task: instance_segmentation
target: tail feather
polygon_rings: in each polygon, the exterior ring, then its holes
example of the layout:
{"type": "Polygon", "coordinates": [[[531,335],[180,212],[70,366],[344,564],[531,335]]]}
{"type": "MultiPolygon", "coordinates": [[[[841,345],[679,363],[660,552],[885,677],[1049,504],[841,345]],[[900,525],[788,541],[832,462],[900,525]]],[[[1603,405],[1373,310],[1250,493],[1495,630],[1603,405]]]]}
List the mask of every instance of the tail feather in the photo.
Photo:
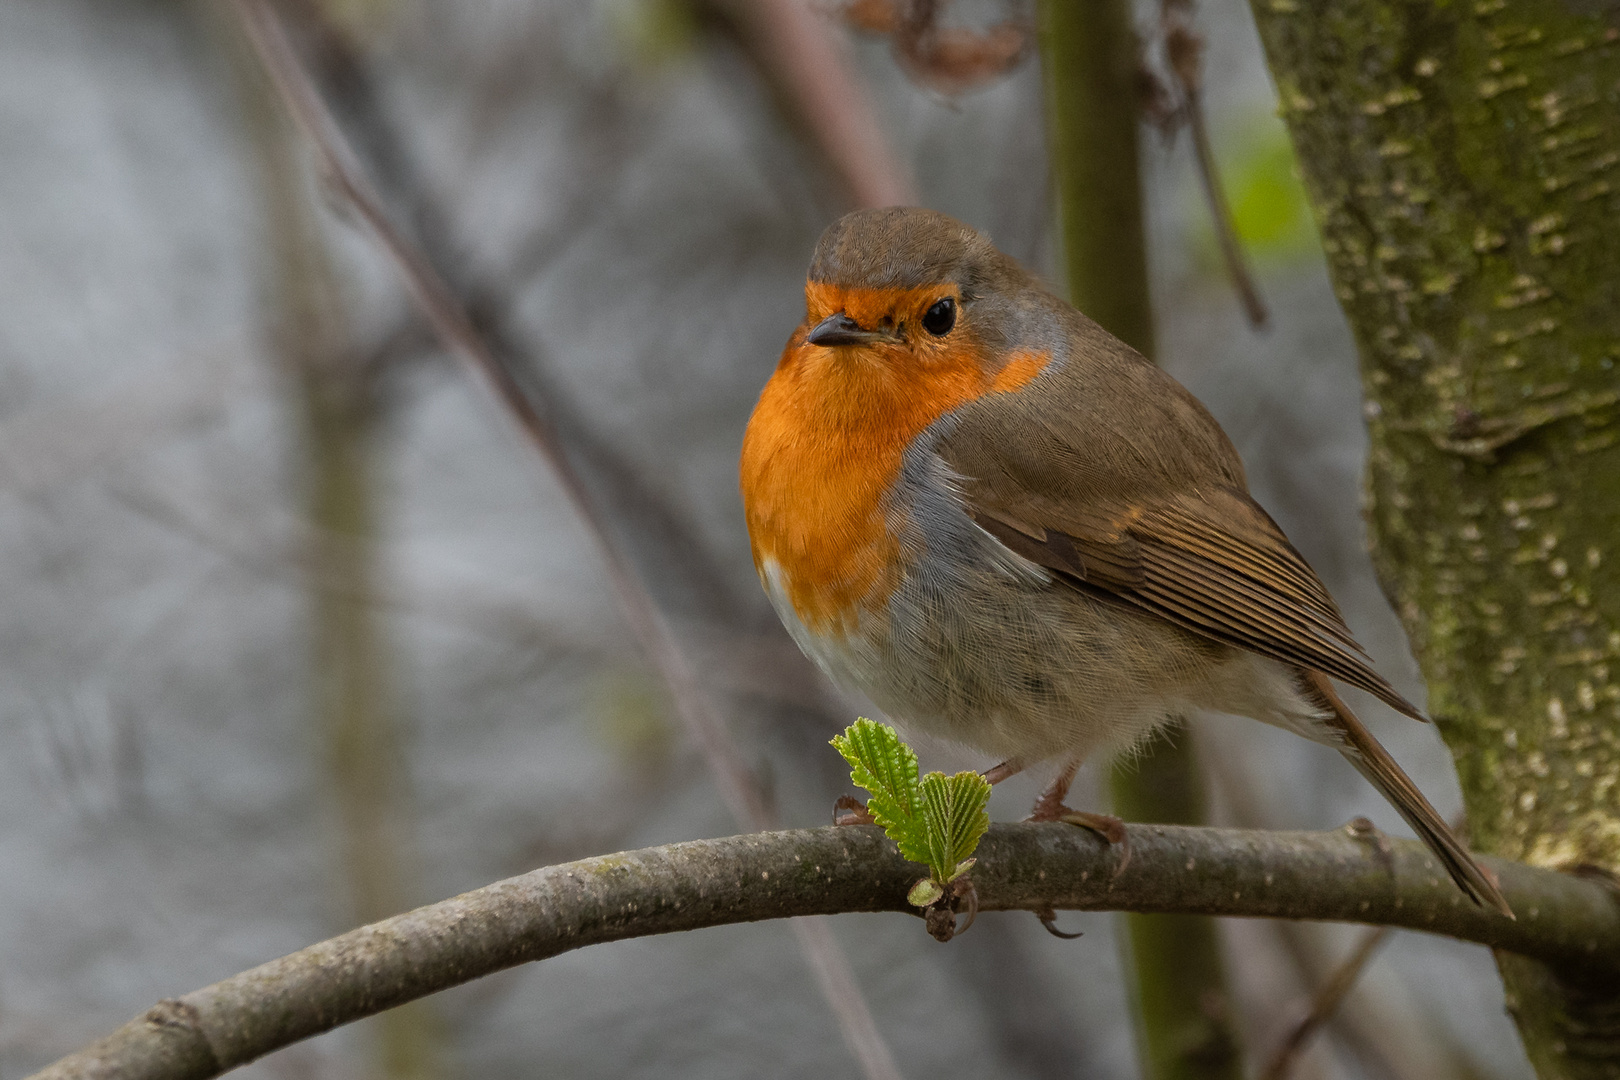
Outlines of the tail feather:
{"type": "Polygon", "coordinates": [[[1305,684],[1336,716],[1327,721],[1337,737],[1336,746],[1347,760],[1385,797],[1437,857],[1459,887],[1478,904],[1493,908],[1509,918],[1515,918],[1510,906],[1486,872],[1474,860],[1467,849],[1410,778],[1333,690],[1326,676],[1307,669],[1303,673],[1305,684]]]}

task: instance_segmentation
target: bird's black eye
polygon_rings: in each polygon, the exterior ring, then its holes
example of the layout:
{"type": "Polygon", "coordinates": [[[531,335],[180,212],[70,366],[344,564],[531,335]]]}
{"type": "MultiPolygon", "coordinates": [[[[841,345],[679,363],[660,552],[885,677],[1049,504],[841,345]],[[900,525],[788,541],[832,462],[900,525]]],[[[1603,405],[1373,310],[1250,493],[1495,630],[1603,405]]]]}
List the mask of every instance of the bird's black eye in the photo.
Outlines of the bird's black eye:
{"type": "Polygon", "coordinates": [[[925,330],[937,337],[946,335],[954,326],[957,315],[957,303],[952,297],[945,297],[934,303],[923,316],[922,323],[925,330]]]}

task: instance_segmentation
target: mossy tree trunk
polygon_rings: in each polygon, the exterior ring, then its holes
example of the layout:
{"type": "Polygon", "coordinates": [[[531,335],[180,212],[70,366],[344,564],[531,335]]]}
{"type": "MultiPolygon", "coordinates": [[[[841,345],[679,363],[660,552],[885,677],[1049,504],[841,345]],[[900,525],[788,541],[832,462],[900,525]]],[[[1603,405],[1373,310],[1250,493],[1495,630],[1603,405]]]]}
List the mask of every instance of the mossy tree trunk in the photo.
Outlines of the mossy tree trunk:
{"type": "MultiPolygon", "coordinates": [[[[1435,4],[1388,0],[1254,0],[1254,9],[1321,230],[1335,287],[1361,350],[1371,442],[1367,503],[1376,563],[1428,679],[1429,709],[1456,758],[1476,846],[1545,867],[1620,870],[1620,378],[1620,9],[1598,0],[1490,0],[1435,4]]],[[[1620,1077],[1620,986],[1589,984],[1529,962],[1503,959],[1500,966],[1530,1058],[1543,1078],[1620,1077]]]]}
{"type": "MultiPolygon", "coordinates": [[[[1139,161],[1140,52],[1127,0],[1045,0],[1040,7],[1040,40],[1046,87],[1047,124],[1069,296],[1076,306],[1147,357],[1154,353],[1139,161]]],[[[1239,1080],[1241,1067],[1216,923],[1206,916],[1129,914],[1125,917],[1142,1071],[1149,1080],[1239,1080]]],[[[1155,738],[1139,759],[1116,770],[1111,780],[1115,811],[1128,821],[1197,824],[1204,820],[1203,780],[1189,740],[1171,733],[1155,738]]]]}

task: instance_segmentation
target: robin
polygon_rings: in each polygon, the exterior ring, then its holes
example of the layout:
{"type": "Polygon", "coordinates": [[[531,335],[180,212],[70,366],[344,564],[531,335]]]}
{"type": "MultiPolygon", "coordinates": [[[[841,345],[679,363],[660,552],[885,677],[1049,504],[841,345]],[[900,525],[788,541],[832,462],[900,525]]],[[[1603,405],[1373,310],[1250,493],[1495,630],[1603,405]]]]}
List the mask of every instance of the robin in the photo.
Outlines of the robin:
{"type": "Polygon", "coordinates": [[[1118,819],[1070,810],[1063,801],[1078,765],[1092,754],[1129,748],[1172,719],[1200,710],[1251,716],[1335,748],[1392,803],[1472,899],[1512,916],[1503,896],[1411,780],[1336,694],[1330,679],[1361,688],[1420,721],[1424,715],[1374,670],[1319,578],[1249,492],[1239,454],[1210,413],[1175,380],[1056,296],[981,233],[943,214],[911,207],[851,212],[828,228],[815,249],[806,284],[806,318],[793,333],[748,425],[741,456],[741,488],[756,569],[778,614],[802,650],[836,682],[861,690],[901,726],[964,744],[1001,761],[984,774],[994,783],[1039,762],[1058,762],[1058,775],[1036,803],[1033,819],[1082,823],[1122,842],[1118,819]]]}

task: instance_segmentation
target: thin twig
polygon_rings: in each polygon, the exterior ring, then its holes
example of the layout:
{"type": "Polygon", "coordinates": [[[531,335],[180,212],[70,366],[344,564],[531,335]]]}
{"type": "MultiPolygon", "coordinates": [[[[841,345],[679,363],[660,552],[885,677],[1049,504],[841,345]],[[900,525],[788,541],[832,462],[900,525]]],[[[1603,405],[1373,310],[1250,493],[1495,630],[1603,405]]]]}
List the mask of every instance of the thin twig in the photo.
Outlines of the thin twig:
{"type": "Polygon", "coordinates": [[[1289,1077],[1301,1054],[1314,1036],[1334,1015],[1378,947],[1389,934],[1390,928],[1383,926],[1364,933],[1356,948],[1335,969],[1314,995],[1309,1012],[1290,1032],[1276,1050],[1261,1074],[1261,1080],[1285,1080],[1289,1077]]]}
{"type": "MultiPolygon", "coordinates": [[[[1423,1029],[1409,1016],[1391,1011],[1385,1002],[1371,994],[1347,998],[1341,1008],[1326,1017],[1332,1033],[1373,1075],[1400,1080],[1452,1080],[1463,1075],[1462,1071],[1445,1065],[1460,1060],[1461,1051],[1446,1032],[1423,1029]]],[[[1207,740],[1202,744],[1209,752],[1204,757],[1234,825],[1245,828],[1263,828],[1269,825],[1256,797],[1257,787],[1248,771],[1252,763],[1218,740],[1207,740]]],[[[1289,958],[1299,983],[1306,987],[1331,977],[1330,961],[1318,950],[1316,927],[1294,922],[1274,923],[1278,942],[1289,958]]],[[[1386,981],[1398,976],[1386,972],[1386,981]]],[[[1389,838],[1378,837],[1386,846],[1389,838]]]]}
{"type": "Polygon", "coordinates": [[[1192,0],[1163,0],[1161,7],[1161,25],[1168,69],[1178,88],[1181,100],[1178,112],[1190,129],[1200,181],[1211,211],[1215,233],[1222,257],[1250,324],[1258,330],[1267,324],[1268,313],[1252,274],[1234,223],[1209,138],[1202,96],[1202,38],[1192,29],[1192,0]]]}
{"type": "Polygon", "coordinates": [[[802,119],[813,138],[839,174],[857,206],[913,205],[917,200],[912,183],[879,124],[870,100],[862,93],[840,42],[835,38],[827,19],[814,12],[807,0],[708,0],[709,4],[737,26],[756,55],[759,68],[772,81],[802,119]]]}
{"type": "MultiPolygon", "coordinates": [[[[36,1074],[33,1080],[204,1080],[294,1042],[419,997],[513,966],[596,943],[788,916],[911,910],[905,895],[921,874],[875,826],[853,826],[769,833],[673,844],[541,869],[350,932],[160,1005],[102,1040],[36,1074]]],[[[1081,909],[1373,922],[1443,934],[1538,958],[1573,980],[1620,978],[1620,902],[1606,886],[1576,876],[1485,857],[1520,918],[1512,921],[1465,900],[1418,841],[1393,840],[1388,857],[1343,831],[1309,833],[1131,825],[1131,867],[1115,878],[1116,854],[1088,831],[1055,823],[994,825],[979,847],[973,878],[981,911],[1081,909]]]]}
{"type": "Polygon", "coordinates": [[[484,380],[528,440],[547,461],[602,554],[621,610],[654,666],[669,685],[679,713],[715,767],[721,793],[736,819],[753,828],[767,827],[773,816],[749,771],[708,702],[667,627],[604,520],[595,499],[571,466],[554,425],[530,400],[509,368],[491,351],[439,273],[394,226],[347,143],[324,107],[265,0],[237,0],[236,4],[258,54],[295,121],[317,151],[324,178],[362,218],[398,269],[417,307],[449,351],[484,380]]]}
{"type": "Polygon", "coordinates": [[[1264,328],[1269,321],[1269,314],[1251,272],[1220,180],[1207,129],[1201,94],[1195,89],[1188,89],[1185,105],[1201,182],[1211,211],[1216,238],[1231,279],[1251,326],[1257,329],[1264,328]]]}
{"type": "MultiPolygon", "coordinates": [[[[545,413],[576,471],[595,495],[605,520],[614,525],[632,563],[648,565],[639,553],[649,551],[661,569],[658,578],[647,582],[664,611],[689,609],[698,618],[735,621],[744,614],[733,583],[687,519],[632,464],[621,448],[599,431],[560,381],[547,375],[552,365],[533,336],[521,344],[515,330],[510,291],[536,273],[592,220],[599,181],[573,181],[558,220],[567,223],[524,242],[505,270],[492,275],[463,270],[466,249],[451,236],[450,216],[433,196],[406,142],[389,117],[367,66],[347,34],[333,24],[317,0],[281,0],[281,11],[296,13],[297,45],[323,105],[348,137],[375,188],[405,223],[425,259],[444,277],[489,348],[520,376],[529,399],[544,402],[545,413]]],[[[614,94],[594,90],[595,114],[605,110],[614,94]]],[[[402,321],[434,342],[413,314],[402,321]]],[[[595,116],[593,130],[612,127],[604,116],[595,116]]],[[[618,145],[614,159],[622,165],[625,147],[618,145]]]]}
{"type": "MultiPolygon", "coordinates": [[[[398,269],[413,300],[446,348],[480,375],[549,465],[601,553],[621,611],[646,655],[670,691],[678,716],[706,757],[723,798],[735,819],[745,828],[760,830],[774,826],[775,814],[697,679],[694,671],[593,496],[570,463],[555,425],[538,410],[506,364],[486,343],[441,275],[396,227],[295,54],[278,19],[265,0],[236,0],[236,8],[258,55],[296,123],[315,148],[325,180],[358,212],[398,269]]],[[[826,930],[799,930],[798,938],[821,991],[839,1016],[845,1037],[870,1080],[899,1080],[901,1075],[862,997],[848,959],[826,930]]]]}
{"type": "MultiPolygon", "coordinates": [[[[1351,952],[1337,964],[1316,989],[1307,1013],[1280,1043],[1261,1075],[1260,1080],[1287,1080],[1300,1056],[1319,1030],[1337,1015],[1338,1010],[1355,986],[1373,955],[1388,934],[1388,926],[1365,933],[1351,952]]],[[[1366,818],[1357,818],[1351,824],[1351,833],[1364,836],[1370,828],[1381,852],[1388,850],[1388,838],[1377,832],[1366,818]]],[[[1466,821],[1460,813],[1449,822],[1453,831],[1466,837],[1466,821]]],[[[1385,1057],[1382,1046],[1377,1048],[1379,1058],[1385,1057]]]]}

